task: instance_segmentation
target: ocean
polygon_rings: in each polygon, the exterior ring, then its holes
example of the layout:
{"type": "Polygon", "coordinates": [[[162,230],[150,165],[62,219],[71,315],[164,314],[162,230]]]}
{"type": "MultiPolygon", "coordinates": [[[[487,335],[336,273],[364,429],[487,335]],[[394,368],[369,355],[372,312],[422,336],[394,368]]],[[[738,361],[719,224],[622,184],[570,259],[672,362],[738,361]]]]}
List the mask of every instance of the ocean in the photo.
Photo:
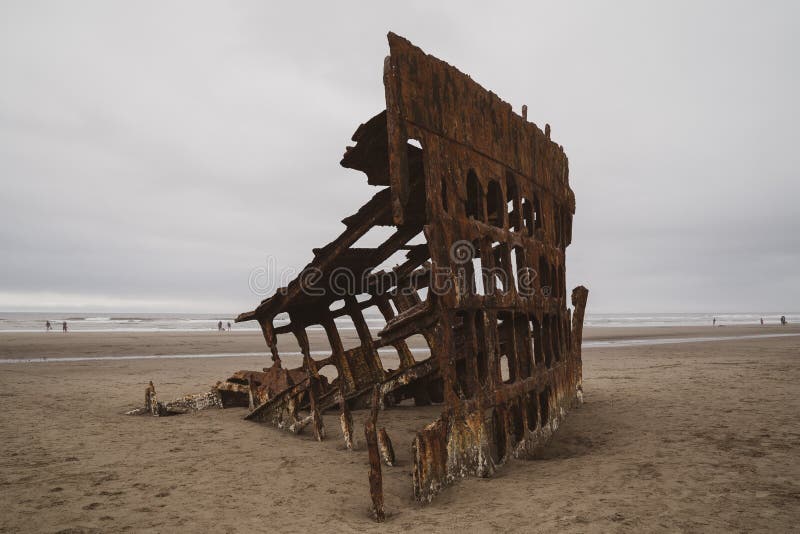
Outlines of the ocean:
{"type": "MultiPolygon", "coordinates": [[[[60,331],[62,321],[67,321],[70,332],[174,332],[215,331],[219,320],[226,326],[230,320],[234,331],[259,331],[258,325],[254,322],[234,324],[232,316],[224,314],[146,313],[103,313],[9,312],[0,312],[0,332],[45,332],[45,321],[51,321],[54,331],[60,331]]],[[[587,314],[584,325],[591,327],[642,327],[665,326],[696,326],[711,325],[715,316],[719,325],[756,325],[762,317],[767,324],[778,324],[781,315],[785,315],[789,323],[797,323],[800,319],[800,312],[748,312],[744,313],[653,313],[587,314]]],[[[381,317],[367,315],[365,318],[371,329],[381,329],[385,323],[381,317]]],[[[346,318],[337,319],[338,326],[343,329],[354,329],[352,322],[346,318]]],[[[286,324],[288,318],[279,316],[276,320],[276,325],[286,324]]]]}

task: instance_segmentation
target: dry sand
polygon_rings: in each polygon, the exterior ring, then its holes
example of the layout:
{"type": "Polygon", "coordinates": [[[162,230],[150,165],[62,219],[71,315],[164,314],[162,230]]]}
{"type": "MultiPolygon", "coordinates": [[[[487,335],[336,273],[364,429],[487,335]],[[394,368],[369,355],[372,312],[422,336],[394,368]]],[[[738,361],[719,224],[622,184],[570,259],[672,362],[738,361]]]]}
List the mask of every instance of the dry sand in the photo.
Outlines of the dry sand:
{"type": "MultiPolygon", "coordinates": [[[[344,451],[335,415],[324,416],[329,439],[322,443],[242,420],[245,409],[214,410],[171,418],[127,417],[120,414],[142,402],[144,383],[152,378],[162,399],[202,390],[235,370],[266,366],[265,357],[100,361],[57,363],[0,364],[0,451],[0,531],[213,531],[229,532],[565,531],[569,532],[648,531],[791,531],[800,523],[800,399],[800,336],[633,347],[596,348],[584,350],[584,406],[570,414],[541,461],[512,460],[491,479],[468,479],[442,493],[432,504],[421,508],[412,499],[410,444],[416,430],[439,415],[439,407],[401,407],[380,413],[380,421],[393,437],[399,466],[383,469],[388,522],[378,526],[368,518],[367,456],[361,438],[357,452],[344,451]]],[[[79,355],[264,352],[259,334],[0,334],[0,358],[79,355]]],[[[684,337],[800,332],[797,328],[710,328],[696,329],[596,329],[586,339],[610,339],[633,336],[684,337]]],[[[355,412],[358,426],[366,412],[355,412]]]]}

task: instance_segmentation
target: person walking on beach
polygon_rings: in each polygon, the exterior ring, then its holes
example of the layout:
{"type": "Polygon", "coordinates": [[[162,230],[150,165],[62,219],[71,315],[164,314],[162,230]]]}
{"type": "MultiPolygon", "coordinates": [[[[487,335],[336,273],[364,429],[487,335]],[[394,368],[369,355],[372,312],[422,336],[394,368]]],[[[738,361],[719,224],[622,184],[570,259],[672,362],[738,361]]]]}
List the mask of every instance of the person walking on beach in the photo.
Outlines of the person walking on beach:
{"type": "Polygon", "coordinates": [[[217,327],[218,325],[218,332],[222,332],[223,328],[222,325],[222,321],[219,321],[217,327]]]}
{"type": "Polygon", "coordinates": [[[712,322],[712,326],[715,326],[716,324],[716,317],[714,317],[712,322]]]}
{"type": "Polygon", "coordinates": [[[229,320],[227,323],[227,329],[229,333],[231,330],[231,324],[229,320]]]}
{"type": "Polygon", "coordinates": [[[785,326],[787,323],[786,318],[785,316],[781,316],[780,321],[782,326],[785,326]]]}
{"type": "Polygon", "coordinates": [[[46,331],[49,332],[52,330],[52,326],[49,320],[47,320],[46,323],[46,331]]]}
{"type": "Polygon", "coordinates": [[[68,331],[68,326],[66,321],[63,321],[62,324],[62,331],[63,333],[67,333],[68,331]]]}

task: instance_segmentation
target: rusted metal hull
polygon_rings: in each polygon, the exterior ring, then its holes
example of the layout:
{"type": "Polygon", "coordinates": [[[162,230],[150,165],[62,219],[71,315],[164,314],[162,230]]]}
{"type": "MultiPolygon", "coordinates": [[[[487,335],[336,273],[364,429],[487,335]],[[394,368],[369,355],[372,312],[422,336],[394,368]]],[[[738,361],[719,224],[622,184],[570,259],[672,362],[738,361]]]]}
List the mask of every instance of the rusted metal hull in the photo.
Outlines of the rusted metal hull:
{"type": "Polygon", "coordinates": [[[240,372],[215,388],[223,403],[248,404],[252,409],[246,418],[297,433],[310,426],[316,440],[326,437],[321,413],[338,406],[346,449],[354,448],[351,409],[372,408],[365,432],[370,458],[370,486],[376,518],[384,519],[380,456],[392,466],[394,451],[385,429],[377,427],[377,411],[412,398],[417,405],[441,404],[441,416],[419,432],[414,440],[413,488],[417,501],[428,502],[443,489],[466,476],[488,477],[511,457],[535,457],[582,397],[581,340],[587,289],[578,286],[571,294],[573,310],[568,309],[564,252],[571,241],[575,199],[568,180],[568,161],[562,147],[551,140],[549,124],[543,130],[514,112],[511,106],[453,67],[425,53],[401,37],[389,33],[390,54],[384,62],[386,109],[359,127],[340,164],[366,173],[368,184],[381,188],[368,203],[342,221],[346,228],[335,240],[319,249],[301,274],[252,311],[240,315],[236,321],[258,321],[274,364],[262,373],[240,372]],[[294,336],[303,354],[303,368],[284,371],[278,344],[279,336],[294,336]],[[312,357],[306,332],[309,327],[322,327],[331,351],[320,359],[312,357]],[[358,334],[358,346],[345,348],[335,320],[348,317],[358,334]],[[391,235],[379,244],[360,248],[356,243],[375,227],[391,227],[391,235]],[[418,360],[407,345],[409,337],[423,336],[430,352],[418,360]],[[369,330],[365,314],[384,317],[386,324],[377,334],[369,330]],[[397,352],[398,369],[389,369],[380,355],[388,349],[397,352]],[[390,272],[377,268],[400,251],[404,253],[390,272]],[[329,385],[319,370],[331,366],[338,377],[329,385]],[[289,323],[275,326],[277,316],[289,316],[289,323]]]}

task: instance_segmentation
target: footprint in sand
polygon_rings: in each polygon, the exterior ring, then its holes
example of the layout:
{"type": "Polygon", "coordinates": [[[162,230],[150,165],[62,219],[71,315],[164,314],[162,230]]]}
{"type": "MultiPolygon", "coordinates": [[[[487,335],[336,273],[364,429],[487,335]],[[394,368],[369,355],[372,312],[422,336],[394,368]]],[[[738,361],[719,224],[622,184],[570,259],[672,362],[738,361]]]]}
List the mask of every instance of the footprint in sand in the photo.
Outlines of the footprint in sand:
{"type": "Polygon", "coordinates": [[[644,479],[653,479],[661,477],[661,473],[655,465],[655,464],[648,462],[643,463],[639,463],[637,467],[638,477],[644,479]]]}

